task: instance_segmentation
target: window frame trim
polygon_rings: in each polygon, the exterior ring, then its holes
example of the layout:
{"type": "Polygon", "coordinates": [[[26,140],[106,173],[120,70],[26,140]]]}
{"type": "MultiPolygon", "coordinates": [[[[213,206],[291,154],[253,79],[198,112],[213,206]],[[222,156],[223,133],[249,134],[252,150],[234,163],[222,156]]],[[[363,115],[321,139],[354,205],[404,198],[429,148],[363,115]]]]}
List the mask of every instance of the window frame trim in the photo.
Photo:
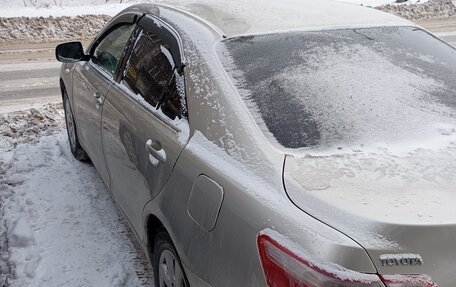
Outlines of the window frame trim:
{"type": "Polygon", "coordinates": [[[137,24],[141,18],[146,14],[139,13],[130,11],[119,15],[111,20],[106,26],[103,30],[101,30],[94,40],[90,44],[87,49],[88,54],[89,58],[88,64],[102,74],[106,78],[112,82],[116,82],[117,77],[118,79],[120,69],[124,62],[124,60],[127,56],[127,45],[124,48],[116,70],[112,75],[102,67],[94,62],[92,58],[95,50],[103,39],[109,35],[113,31],[121,26],[130,24],[135,25],[129,38],[127,43],[131,40],[132,35],[135,33],[138,28],[137,24]]]}
{"type": "Polygon", "coordinates": [[[155,34],[163,40],[170,48],[170,52],[173,57],[176,67],[178,70],[179,74],[183,74],[183,70],[185,66],[185,60],[183,47],[182,40],[178,32],[169,24],[163,20],[156,16],[150,15],[146,15],[140,18],[137,22],[138,26],[143,28],[150,32],[155,34]],[[154,21],[153,25],[150,21],[154,21]],[[164,28],[164,31],[159,28],[164,28]],[[174,43],[170,43],[173,41],[174,43]]]}
{"type": "MultiPolygon", "coordinates": [[[[186,65],[186,62],[184,54],[183,43],[182,39],[177,31],[169,24],[155,15],[142,14],[142,16],[138,18],[135,17],[135,22],[136,26],[132,33],[132,37],[140,28],[147,30],[149,32],[155,32],[154,29],[149,29],[154,26],[148,21],[156,21],[160,23],[155,25],[157,28],[164,27],[165,31],[171,35],[175,41],[176,46],[170,51],[176,66],[179,75],[184,75],[184,69],[186,65]],[[177,58],[179,61],[175,62],[177,58]]],[[[131,55],[132,50],[136,47],[133,44],[125,53],[116,73],[115,82],[120,84],[122,79],[122,73],[119,72],[122,71],[126,68],[127,60],[131,55]]],[[[161,36],[166,34],[160,31],[160,32],[155,34],[172,48],[169,37],[165,38],[161,36]]],[[[95,48],[91,47],[91,54],[95,48]]],[[[121,22],[115,24],[121,24],[121,22]]],[[[105,36],[108,34],[102,34],[105,36]]],[[[100,41],[102,40],[100,36],[100,41]]],[[[131,36],[129,40],[131,41],[131,36]]],[[[184,80],[185,83],[185,77],[184,80]]],[[[186,103],[187,106],[187,100],[186,103]]]]}
{"type": "MultiPolygon", "coordinates": [[[[119,60],[118,65],[115,70],[113,74],[106,69],[101,65],[97,63],[93,60],[94,58],[92,54],[89,55],[89,59],[88,63],[95,69],[101,73],[112,82],[115,82],[118,75],[121,64],[124,60],[126,50],[127,46],[125,46],[122,51],[122,54],[119,60]]],[[[119,24],[118,26],[114,26],[112,30],[107,33],[106,36],[107,36],[112,32],[118,28],[122,26],[129,24],[127,23],[123,24],[119,24]]],[[[133,34],[133,32],[137,29],[137,25],[133,28],[132,33],[129,37],[127,43],[129,42],[133,34]]],[[[93,51],[95,51],[98,46],[97,44],[94,49],[93,51]]],[[[100,44],[101,42],[105,37],[104,38],[100,40],[100,44]]]]}

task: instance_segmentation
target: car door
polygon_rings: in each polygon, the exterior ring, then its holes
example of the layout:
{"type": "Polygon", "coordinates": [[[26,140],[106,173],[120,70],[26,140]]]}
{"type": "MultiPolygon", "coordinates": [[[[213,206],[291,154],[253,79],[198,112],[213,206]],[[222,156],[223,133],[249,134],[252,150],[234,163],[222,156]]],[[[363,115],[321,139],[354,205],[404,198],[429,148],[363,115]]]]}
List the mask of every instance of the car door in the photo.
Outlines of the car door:
{"type": "Polygon", "coordinates": [[[139,21],[137,30],[131,41],[125,67],[118,81],[110,91],[104,104],[103,115],[103,142],[105,158],[111,177],[111,190],[116,201],[127,217],[141,240],[144,234],[142,216],[143,206],[157,195],[168,180],[177,159],[188,139],[188,123],[187,118],[181,46],[178,34],[170,27],[158,19],[147,15],[139,21]]]}
{"type": "Polygon", "coordinates": [[[105,163],[102,149],[101,132],[101,118],[103,101],[114,82],[114,77],[117,68],[120,62],[126,45],[132,32],[134,25],[130,23],[121,23],[104,34],[100,38],[91,49],[90,60],[86,62],[81,62],[76,65],[73,82],[73,104],[78,130],[79,139],[84,149],[88,154],[91,160],[105,182],[108,183],[109,179],[105,163]]]}

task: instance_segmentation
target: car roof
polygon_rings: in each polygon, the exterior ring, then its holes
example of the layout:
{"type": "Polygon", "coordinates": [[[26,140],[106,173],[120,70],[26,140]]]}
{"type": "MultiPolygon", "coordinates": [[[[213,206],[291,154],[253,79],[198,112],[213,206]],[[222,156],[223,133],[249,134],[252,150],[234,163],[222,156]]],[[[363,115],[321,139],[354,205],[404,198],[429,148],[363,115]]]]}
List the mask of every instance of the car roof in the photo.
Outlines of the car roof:
{"type": "Polygon", "coordinates": [[[351,28],[385,26],[409,26],[414,24],[402,18],[374,9],[351,4],[328,0],[289,0],[271,1],[249,0],[232,0],[228,1],[214,0],[196,0],[174,1],[159,0],[154,4],[142,4],[131,6],[133,10],[143,10],[147,12],[158,12],[158,6],[168,6],[179,9],[188,16],[204,20],[208,26],[215,27],[227,37],[243,35],[271,33],[277,31],[302,30],[311,30],[335,28],[351,28]]]}

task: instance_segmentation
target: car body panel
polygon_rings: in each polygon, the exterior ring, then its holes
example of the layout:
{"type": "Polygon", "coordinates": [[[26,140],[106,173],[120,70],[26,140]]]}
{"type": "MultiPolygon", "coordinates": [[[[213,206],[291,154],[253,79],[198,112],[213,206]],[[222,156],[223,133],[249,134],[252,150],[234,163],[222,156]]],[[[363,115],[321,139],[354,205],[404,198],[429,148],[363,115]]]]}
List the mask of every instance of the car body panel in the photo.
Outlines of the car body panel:
{"type": "Polygon", "coordinates": [[[362,247],[336,230],[325,225],[297,209],[281,191],[281,174],[270,174],[266,183],[257,175],[247,170],[241,173],[237,172],[243,163],[230,159],[228,154],[198,132],[190,140],[179,159],[169,181],[162,192],[145,207],[144,214],[158,216],[169,232],[183,263],[189,270],[212,286],[265,286],[256,243],[257,234],[267,228],[272,228],[289,237],[313,256],[353,269],[375,274],[376,270],[362,247]],[[206,174],[224,188],[224,198],[215,228],[211,231],[205,229],[188,215],[186,207],[190,197],[193,181],[201,174],[206,174]],[[213,154],[208,158],[203,157],[209,151],[213,154]]]}
{"type": "MultiPolygon", "coordinates": [[[[144,236],[144,229],[142,225],[142,207],[159,193],[167,181],[173,169],[174,164],[187,141],[189,128],[186,119],[171,120],[161,111],[152,106],[141,97],[130,90],[122,80],[124,74],[123,66],[119,72],[118,81],[113,86],[103,105],[103,140],[104,152],[111,179],[111,191],[118,204],[125,214],[136,231],[141,241],[144,236]],[[156,154],[151,154],[152,144],[159,146],[159,153],[162,158],[157,158],[156,154]]],[[[139,31],[144,28],[166,38],[166,43],[171,42],[171,52],[178,61],[178,65],[182,65],[179,40],[177,34],[163,23],[147,15],[138,19],[138,32],[134,32],[126,51],[122,63],[126,64],[136,45],[139,31]]]]}
{"type": "Polygon", "coordinates": [[[142,207],[159,193],[167,181],[173,169],[176,160],[184,146],[188,137],[188,129],[183,131],[171,127],[160,118],[157,112],[136,100],[122,84],[116,84],[111,91],[104,104],[103,119],[103,142],[106,161],[111,177],[111,190],[116,200],[133,225],[141,239],[143,238],[142,217],[142,207]],[[166,154],[166,162],[154,166],[146,149],[146,142],[151,139],[160,142],[166,154]]]}
{"type": "Polygon", "coordinates": [[[456,234],[456,211],[453,206],[456,201],[456,194],[454,190],[454,178],[449,175],[445,177],[446,172],[452,173],[453,161],[447,152],[443,158],[439,156],[440,151],[427,151],[434,161],[441,159],[432,166],[423,164],[424,156],[419,153],[411,153],[402,157],[394,156],[394,161],[389,161],[386,155],[382,158],[365,155],[354,155],[349,158],[340,155],[316,157],[309,156],[301,158],[287,157],[284,174],[285,187],[292,201],[304,211],[348,235],[363,246],[370,254],[380,274],[427,274],[434,278],[440,286],[450,286],[453,280],[450,274],[455,267],[456,249],[452,248],[456,234]],[[421,264],[396,263],[389,265],[380,260],[381,256],[394,255],[398,258],[407,258],[410,254],[417,255],[423,260],[421,264]],[[402,174],[387,171],[400,170],[406,166],[418,167],[406,177],[402,174]],[[422,164],[411,164],[411,162],[422,162],[422,164]],[[436,168],[440,171],[435,173],[436,168]]]}
{"type": "Polygon", "coordinates": [[[203,174],[198,176],[196,180],[194,181],[188,202],[187,209],[188,214],[192,217],[194,221],[201,225],[206,231],[212,231],[216,224],[223,200],[224,194],[223,187],[218,184],[218,183],[207,176],[203,174]]]}
{"type": "MultiPolygon", "coordinates": [[[[63,63],[60,74],[62,88],[66,89],[71,103],[75,118],[78,136],[82,146],[89,156],[106,185],[110,186],[110,181],[103,154],[101,132],[101,117],[103,106],[103,102],[114,82],[113,77],[98,67],[91,60],[74,63],[63,63]],[[97,92],[100,97],[99,101],[101,104],[97,104],[97,92]]],[[[101,40],[103,36],[115,26],[122,23],[133,23],[141,14],[133,12],[123,13],[113,18],[89,45],[86,50],[87,55],[92,53],[95,46],[101,40]]]]}
{"type": "Polygon", "coordinates": [[[73,79],[73,93],[78,95],[72,99],[74,115],[77,125],[77,129],[78,135],[81,145],[88,153],[94,165],[97,169],[105,183],[109,185],[109,176],[106,168],[102,146],[101,135],[101,122],[102,106],[96,101],[103,101],[112,85],[113,79],[106,73],[100,69],[94,66],[92,62],[82,62],[75,64],[73,79]]]}

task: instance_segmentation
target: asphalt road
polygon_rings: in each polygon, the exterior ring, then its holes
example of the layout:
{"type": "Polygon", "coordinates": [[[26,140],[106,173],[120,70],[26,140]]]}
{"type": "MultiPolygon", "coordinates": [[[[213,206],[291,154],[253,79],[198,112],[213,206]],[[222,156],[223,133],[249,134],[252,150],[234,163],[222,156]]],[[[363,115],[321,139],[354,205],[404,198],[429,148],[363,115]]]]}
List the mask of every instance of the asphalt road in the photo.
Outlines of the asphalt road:
{"type": "Polygon", "coordinates": [[[60,64],[58,62],[40,61],[39,62],[21,63],[16,63],[0,64],[0,112],[20,109],[26,107],[31,107],[45,103],[60,101],[60,94],[58,80],[60,64]]]}
{"type": "MultiPolygon", "coordinates": [[[[440,33],[440,36],[443,39],[447,42],[456,47],[456,32],[450,32],[448,33],[440,33]]],[[[437,34],[438,36],[439,34],[439,33],[437,34]]]]}
{"type": "MultiPolygon", "coordinates": [[[[61,100],[58,79],[60,64],[53,59],[53,45],[24,48],[22,47],[4,47],[0,46],[0,112],[14,110],[50,102],[57,102],[61,100]]],[[[449,43],[456,47],[456,30],[452,26],[453,31],[448,31],[442,30],[440,26],[436,34],[449,43]]]]}

